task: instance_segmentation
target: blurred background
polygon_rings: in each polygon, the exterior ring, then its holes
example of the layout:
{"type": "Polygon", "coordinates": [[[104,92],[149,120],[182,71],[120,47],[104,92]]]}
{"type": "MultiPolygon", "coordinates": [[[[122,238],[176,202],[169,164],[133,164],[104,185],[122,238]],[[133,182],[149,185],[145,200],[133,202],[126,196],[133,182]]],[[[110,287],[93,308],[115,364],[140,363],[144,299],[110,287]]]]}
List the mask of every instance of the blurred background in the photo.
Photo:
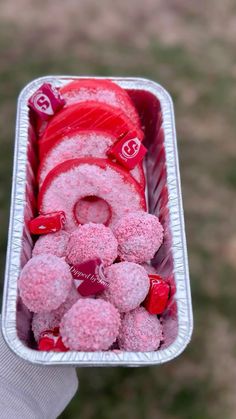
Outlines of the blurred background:
{"type": "Polygon", "coordinates": [[[1,270],[4,271],[10,196],[16,101],[18,93],[25,84],[36,77],[49,74],[141,76],[155,80],[164,86],[173,96],[175,107],[181,172],[195,321],[195,328],[191,344],[180,358],[162,366],[136,369],[114,368],[79,369],[80,391],[62,415],[60,419],[116,419],[120,418],[139,419],[221,419],[223,414],[226,419],[236,419],[236,336],[235,332],[236,298],[236,147],[235,141],[236,121],[235,113],[236,95],[236,4],[234,0],[135,0],[70,0],[64,1],[0,0],[0,215],[1,219],[0,242],[1,270]]]}

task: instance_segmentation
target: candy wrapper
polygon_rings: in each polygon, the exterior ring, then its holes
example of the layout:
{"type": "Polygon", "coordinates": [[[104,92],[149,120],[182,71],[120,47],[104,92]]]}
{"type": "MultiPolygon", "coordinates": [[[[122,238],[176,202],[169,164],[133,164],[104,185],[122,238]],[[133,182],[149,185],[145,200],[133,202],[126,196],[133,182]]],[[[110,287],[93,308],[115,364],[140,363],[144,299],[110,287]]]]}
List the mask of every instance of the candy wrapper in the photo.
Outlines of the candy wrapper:
{"type": "MultiPolygon", "coordinates": [[[[4,337],[8,345],[16,354],[29,362],[52,365],[103,366],[143,366],[160,364],[175,358],[183,351],[190,340],[193,325],[187,254],[180,183],[174,116],[172,101],[166,90],[158,84],[148,80],[136,78],[116,78],[110,79],[126,90],[135,105],[141,120],[144,136],[140,128],[134,137],[131,132],[127,132],[127,122],[125,117],[122,119],[118,111],[115,117],[109,116],[106,105],[97,107],[92,103],[78,107],[78,117],[75,122],[70,120],[70,114],[58,94],[58,90],[70,82],[82,78],[70,77],[47,76],[33,81],[24,88],[19,97],[18,101],[11,209],[9,231],[2,315],[2,328],[4,337]],[[117,160],[121,166],[125,166],[127,171],[136,170],[145,154],[144,166],[146,178],[146,195],[149,212],[158,216],[164,230],[164,241],[152,261],[152,268],[165,282],[153,282],[153,286],[145,303],[146,307],[157,312],[164,310],[160,318],[163,329],[163,337],[159,350],[146,352],[130,352],[111,347],[108,351],[90,352],[62,351],[60,337],[53,331],[49,331],[41,338],[40,351],[36,349],[30,330],[31,315],[21,304],[18,297],[17,282],[21,270],[32,255],[33,238],[30,232],[39,234],[46,228],[48,232],[60,230],[65,222],[63,214],[50,214],[44,212],[44,218],[37,220],[36,202],[37,148],[42,158],[54,139],[55,126],[59,134],[68,135],[65,120],[75,128],[77,124],[83,129],[96,127],[97,122],[104,125],[105,131],[113,133],[116,125],[115,135],[118,140],[111,148],[109,157],[112,165],[112,160],[117,160]],[[40,135],[34,135],[34,127],[43,128],[45,141],[41,142],[40,135]],[[155,306],[154,292],[161,294],[160,305],[155,306]],[[64,125],[61,125],[61,117],[57,117],[57,113],[63,115],[64,125]],[[50,118],[55,114],[52,124],[50,118]],[[50,350],[51,346],[56,350],[50,350]]],[[[106,284],[99,281],[85,282],[81,290],[87,295],[99,292],[106,288],[106,284]]]]}

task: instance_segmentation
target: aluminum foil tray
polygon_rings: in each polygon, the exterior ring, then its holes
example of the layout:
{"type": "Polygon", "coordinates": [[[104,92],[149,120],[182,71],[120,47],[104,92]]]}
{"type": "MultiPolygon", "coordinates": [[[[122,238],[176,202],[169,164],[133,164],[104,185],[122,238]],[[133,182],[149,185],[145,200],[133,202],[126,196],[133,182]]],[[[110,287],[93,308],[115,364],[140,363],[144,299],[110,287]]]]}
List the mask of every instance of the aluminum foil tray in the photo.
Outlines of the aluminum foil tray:
{"type": "Polygon", "coordinates": [[[31,314],[21,303],[18,297],[17,282],[20,271],[31,255],[33,242],[27,227],[27,222],[35,215],[35,201],[34,190],[37,167],[36,141],[31,124],[27,103],[31,95],[45,82],[58,87],[80,77],[62,76],[48,76],[34,80],[23,89],[18,100],[13,175],[10,219],[6,265],[2,317],[2,326],[4,338],[9,346],[17,355],[30,362],[45,365],[110,366],[143,366],[160,364],[171,360],[181,354],[190,340],[193,326],[189,275],[181,192],[177,146],[173,105],[170,96],[162,86],[152,81],[139,78],[112,78],[112,80],[127,90],[135,104],[140,115],[145,132],[145,145],[148,149],[145,165],[145,169],[147,180],[147,195],[149,212],[156,214],[164,226],[164,241],[152,262],[159,274],[172,279],[172,289],[176,292],[163,320],[164,340],[159,350],[151,352],[130,352],[113,350],[101,352],[80,352],[70,351],[66,353],[37,351],[34,347],[30,328],[31,314]]]}

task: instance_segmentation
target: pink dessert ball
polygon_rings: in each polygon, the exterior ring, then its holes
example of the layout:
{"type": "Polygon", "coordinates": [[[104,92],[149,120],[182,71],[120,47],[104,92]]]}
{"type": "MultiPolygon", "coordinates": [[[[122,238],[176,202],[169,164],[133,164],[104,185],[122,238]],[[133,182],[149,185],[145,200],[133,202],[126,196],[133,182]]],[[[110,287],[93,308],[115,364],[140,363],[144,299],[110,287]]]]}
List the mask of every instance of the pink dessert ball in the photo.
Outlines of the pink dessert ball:
{"type": "Polygon", "coordinates": [[[117,256],[117,241],[112,232],[110,228],[105,226],[102,224],[89,223],[80,226],[70,234],[70,236],[67,248],[66,257],[67,261],[73,265],[85,262],[93,259],[100,258],[103,262],[105,267],[113,263],[117,256]]]}
{"type": "Polygon", "coordinates": [[[46,312],[57,309],[66,299],[72,286],[72,276],[70,272],[69,267],[65,261],[53,255],[46,254],[35,256],[29,260],[22,270],[19,279],[19,289],[22,300],[29,310],[37,313],[40,312],[46,312]]]}
{"type": "Polygon", "coordinates": [[[109,301],[121,312],[127,312],[134,309],[140,305],[144,300],[149,291],[150,283],[147,273],[143,267],[137,264],[130,262],[123,262],[115,264],[105,269],[105,275],[108,282],[108,286],[107,290],[103,293],[105,300],[109,301]]]}
{"type": "Polygon", "coordinates": [[[85,351],[92,351],[107,350],[113,343],[116,339],[118,335],[120,323],[120,316],[118,310],[111,304],[101,299],[96,299],[86,298],[84,299],[79,299],[63,317],[60,324],[60,331],[64,345],[72,350],[85,351]]]}
{"type": "Polygon", "coordinates": [[[125,260],[138,263],[144,262],[152,258],[162,243],[163,239],[163,228],[157,217],[146,212],[142,211],[138,211],[126,215],[120,219],[114,228],[113,232],[118,242],[118,254],[122,260],[125,260]]]}
{"type": "Polygon", "coordinates": [[[160,344],[162,337],[162,327],[159,320],[156,315],[153,315],[147,312],[144,307],[140,307],[128,313],[126,313],[122,320],[118,338],[119,348],[128,351],[138,351],[142,352],[149,351],[153,351],[157,350],[160,344]]]}
{"type": "Polygon", "coordinates": [[[36,255],[48,253],[60,257],[65,257],[66,248],[68,243],[69,238],[69,234],[66,231],[62,230],[55,233],[54,233],[43,235],[39,237],[35,244],[32,252],[32,256],[36,256],[36,255]]]}
{"type": "Polygon", "coordinates": [[[52,330],[57,327],[59,327],[60,322],[65,313],[73,306],[79,298],[82,298],[78,292],[74,284],[73,284],[68,296],[64,303],[60,305],[57,309],[50,312],[34,313],[32,321],[32,328],[34,335],[36,341],[38,341],[41,333],[47,330],[52,330]]]}

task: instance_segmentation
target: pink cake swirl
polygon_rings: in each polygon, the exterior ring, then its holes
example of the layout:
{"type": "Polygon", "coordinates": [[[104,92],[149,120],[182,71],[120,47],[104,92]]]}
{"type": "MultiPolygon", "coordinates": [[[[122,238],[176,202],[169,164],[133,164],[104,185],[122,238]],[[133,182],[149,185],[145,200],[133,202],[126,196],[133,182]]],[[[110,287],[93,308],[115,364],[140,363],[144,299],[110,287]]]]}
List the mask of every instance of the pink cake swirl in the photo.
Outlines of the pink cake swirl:
{"type": "Polygon", "coordinates": [[[49,172],[40,190],[38,200],[40,214],[48,213],[56,211],[63,211],[66,215],[65,231],[72,231],[77,227],[80,222],[76,210],[79,202],[83,199],[92,197],[101,199],[105,201],[111,212],[111,216],[109,220],[109,226],[111,226],[120,219],[123,215],[136,210],[146,209],[145,197],[142,189],[129,173],[108,160],[92,158],[83,158],[65,161],[49,172]]]}
{"type": "MultiPolygon", "coordinates": [[[[41,162],[38,173],[39,188],[42,184],[47,175],[54,167],[63,162],[74,158],[89,157],[106,158],[109,149],[118,139],[111,134],[94,130],[83,131],[79,130],[75,133],[73,133],[61,138],[54,142],[53,146],[47,153],[41,162]]],[[[142,166],[140,163],[130,172],[132,175],[143,188],[145,187],[145,178],[142,166]]]]}

